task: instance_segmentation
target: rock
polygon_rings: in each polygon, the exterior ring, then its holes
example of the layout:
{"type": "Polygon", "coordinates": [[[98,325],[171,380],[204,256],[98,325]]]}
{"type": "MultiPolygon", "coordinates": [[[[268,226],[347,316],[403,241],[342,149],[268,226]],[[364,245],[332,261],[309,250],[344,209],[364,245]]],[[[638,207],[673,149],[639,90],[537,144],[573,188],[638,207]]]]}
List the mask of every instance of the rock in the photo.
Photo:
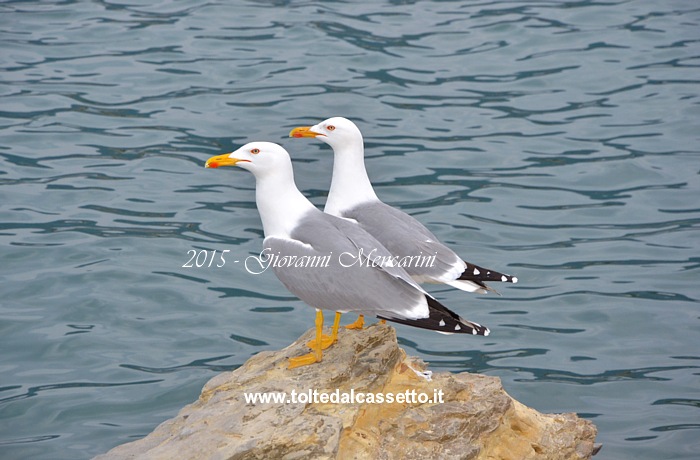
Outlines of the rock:
{"type": "Polygon", "coordinates": [[[504,391],[499,378],[467,373],[440,373],[427,377],[422,374],[426,366],[417,358],[408,357],[398,346],[394,329],[387,325],[375,324],[363,330],[341,330],[338,342],[325,351],[322,363],[290,370],[286,369],[288,358],[307,353],[306,342],[314,337],[311,329],[284,350],[262,352],[252,357],[240,369],[216,376],[206,384],[198,400],[182,409],[176,417],[163,423],[143,439],[116,447],[95,459],[289,459],[426,459],[588,459],[600,448],[594,444],[597,429],[593,424],[572,414],[542,414],[515,401],[504,391]],[[408,395],[408,402],[375,404],[353,401],[337,404],[321,399],[321,392],[328,398],[348,397],[353,390],[356,397],[360,393],[408,395]],[[244,394],[275,392],[308,396],[310,391],[317,390],[316,401],[253,403],[246,402],[244,394]],[[440,389],[443,393],[444,403],[413,403],[420,393],[436,399],[440,389]]]}

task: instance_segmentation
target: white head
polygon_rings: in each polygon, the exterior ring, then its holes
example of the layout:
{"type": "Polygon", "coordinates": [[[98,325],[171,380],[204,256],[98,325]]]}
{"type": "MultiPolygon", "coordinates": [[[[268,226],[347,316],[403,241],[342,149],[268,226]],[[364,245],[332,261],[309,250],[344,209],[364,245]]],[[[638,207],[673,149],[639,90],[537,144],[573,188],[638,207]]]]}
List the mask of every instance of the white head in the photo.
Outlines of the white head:
{"type": "Polygon", "coordinates": [[[288,152],[278,144],[267,142],[251,142],[230,153],[212,157],[207,161],[205,166],[209,168],[217,168],[221,166],[238,166],[253,173],[256,179],[256,202],[261,218],[266,236],[288,237],[291,233],[299,220],[309,211],[319,212],[299,191],[295,184],[292,163],[288,152]]]}
{"type": "Polygon", "coordinates": [[[293,129],[290,133],[290,137],[300,138],[305,137],[311,137],[316,138],[330,145],[336,153],[349,148],[362,151],[363,147],[363,140],[361,132],[353,122],[343,117],[333,117],[323,121],[312,127],[298,127],[293,129]]]}
{"type": "Polygon", "coordinates": [[[332,147],[334,154],[333,173],[327,201],[324,210],[327,213],[340,216],[346,211],[361,203],[378,200],[367,174],[364,162],[364,148],[362,134],[354,123],[344,117],[334,117],[323,121],[312,127],[297,127],[290,132],[290,137],[300,138],[309,137],[318,139],[328,144],[332,147]]]}
{"type": "Polygon", "coordinates": [[[279,173],[281,171],[292,171],[292,165],[290,157],[287,151],[281,146],[277,144],[269,142],[250,142],[241,147],[234,152],[212,157],[207,160],[205,167],[210,168],[217,168],[221,166],[237,166],[252,172],[258,179],[279,173]]]}

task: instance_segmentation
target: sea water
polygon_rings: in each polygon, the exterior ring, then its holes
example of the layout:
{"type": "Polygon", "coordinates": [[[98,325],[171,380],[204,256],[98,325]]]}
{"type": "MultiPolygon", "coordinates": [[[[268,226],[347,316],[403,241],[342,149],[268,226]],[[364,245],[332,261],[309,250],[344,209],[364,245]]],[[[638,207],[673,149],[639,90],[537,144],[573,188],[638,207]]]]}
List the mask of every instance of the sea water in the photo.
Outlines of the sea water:
{"type": "Polygon", "coordinates": [[[339,115],[353,119],[365,135],[368,172],[380,199],[413,215],[469,262],[518,276],[518,285],[492,284],[501,294],[473,295],[442,286],[426,286],[442,303],[492,330],[490,337],[448,336],[397,325],[401,346],[428,362],[432,371],[475,372],[500,377],[508,394],[542,412],[575,412],[597,424],[602,458],[670,459],[697,458],[700,423],[699,161],[700,6],[695,1],[230,1],[3,2],[0,6],[0,455],[4,459],[85,459],[141,437],[196,398],[205,382],[219,372],[235,369],[257,352],[284,348],[313,325],[314,311],[290,294],[270,271],[251,275],[240,261],[262,251],[262,228],[255,205],[253,176],[237,168],[204,169],[205,160],[253,140],[278,141],[292,153],[299,187],[318,207],[325,203],[332,165],[332,150],[320,141],[287,138],[289,129],[339,115]]]}

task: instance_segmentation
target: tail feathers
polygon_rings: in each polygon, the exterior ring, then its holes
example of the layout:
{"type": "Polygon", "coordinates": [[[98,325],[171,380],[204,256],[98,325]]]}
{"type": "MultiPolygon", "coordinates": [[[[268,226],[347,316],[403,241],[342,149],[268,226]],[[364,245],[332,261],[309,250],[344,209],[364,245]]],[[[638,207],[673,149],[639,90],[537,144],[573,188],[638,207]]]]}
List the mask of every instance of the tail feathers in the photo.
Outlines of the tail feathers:
{"type": "Polygon", "coordinates": [[[450,334],[455,333],[463,333],[467,334],[488,336],[490,332],[488,328],[479,324],[464,319],[441,304],[435,299],[428,295],[425,295],[429,308],[429,317],[420,319],[393,318],[391,317],[379,316],[380,319],[385,319],[390,321],[415,327],[433,330],[442,333],[450,334]]]}
{"type": "Polygon", "coordinates": [[[518,278],[514,276],[509,275],[478,266],[465,261],[467,267],[458,279],[473,283],[489,291],[495,291],[484,283],[486,282],[501,282],[512,283],[514,284],[518,282],[518,278]]]}

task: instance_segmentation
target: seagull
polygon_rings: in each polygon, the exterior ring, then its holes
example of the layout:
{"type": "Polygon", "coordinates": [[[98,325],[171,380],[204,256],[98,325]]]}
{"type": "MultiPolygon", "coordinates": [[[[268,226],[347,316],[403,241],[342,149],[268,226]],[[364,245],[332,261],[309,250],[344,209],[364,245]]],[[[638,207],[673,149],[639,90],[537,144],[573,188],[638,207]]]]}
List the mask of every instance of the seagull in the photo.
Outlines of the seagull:
{"type": "MultiPolygon", "coordinates": [[[[446,284],[464,291],[484,294],[493,290],[485,282],[498,282],[517,283],[517,277],[509,275],[464,261],[460,256],[439,241],[437,237],[415,218],[379,200],[367,175],[364,160],[364,147],[362,134],[353,122],[343,117],[332,117],[313,126],[298,127],[291,130],[289,136],[295,138],[316,138],[330,145],[334,153],[334,160],[331,184],[324,212],[355,222],[379,241],[393,254],[401,258],[424,255],[435,255],[435,262],[430,266],[410,264],[404,268],[416,282],[446,284]]],[[[361,316],[356,323],[351,324],[348,328],[362,328],[364,321],[361,316]]]]}
{"type": "Polygon", "coordinates": [[[466,320],[444,306],[419,286],[404,269],[392,262],[393,256],[380,242],[359,226],[347,220],[320,211],[299,191],[295,183],[292,163],[288,152],[278,144],[267,142],[250,142],[233,152],[208,158],[205,167],[237,166],[252,173],[256,182],[256,203],[264,229],[263,252],[277,260],[272,265],[273,271],[286,288],[300,299],[316,309],[316,337],[308,343],[313,352],[303,356],[290,358],[289,369],[322,361],[322,351],[336,341],[341,313],[350,311],[416,327],[447,333],[462,333],[487,336],[490,329],[477,323],[466,320]],[[323,335],[323,309],[336,311],[331,337],[323,335]],[[320,258],[326,262],[321,264],[308,262],[320,258]]]}

